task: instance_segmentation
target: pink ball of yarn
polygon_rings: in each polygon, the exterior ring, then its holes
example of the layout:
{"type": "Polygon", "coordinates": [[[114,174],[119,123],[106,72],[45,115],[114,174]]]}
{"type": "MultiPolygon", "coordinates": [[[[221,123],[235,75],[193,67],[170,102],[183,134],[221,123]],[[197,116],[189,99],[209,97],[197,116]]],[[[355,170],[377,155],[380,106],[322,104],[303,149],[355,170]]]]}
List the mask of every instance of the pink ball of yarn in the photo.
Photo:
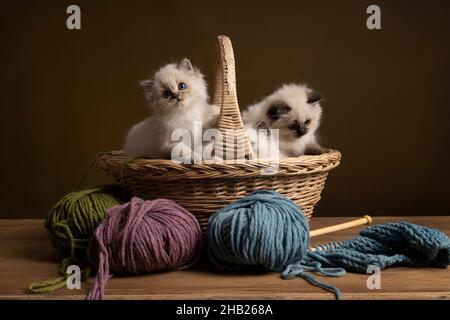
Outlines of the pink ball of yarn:
{"type": "Polygon", "coordinates": [[[91,262],[97,269],[97,274],[94,286],[90,291],[87,297],[88,300],[103,299],[105,284],[113,274],[137,273],[161,270],[178,270],[190,267],[197,261],[201,251],[201,230],[197,219],[185,209],[174,202],[166,199],[158,199],[145,201],[134,196],[129,203],[113,207],[108,212],[108,216],[96,229],[88,247],[88,255],[91,262]]]}

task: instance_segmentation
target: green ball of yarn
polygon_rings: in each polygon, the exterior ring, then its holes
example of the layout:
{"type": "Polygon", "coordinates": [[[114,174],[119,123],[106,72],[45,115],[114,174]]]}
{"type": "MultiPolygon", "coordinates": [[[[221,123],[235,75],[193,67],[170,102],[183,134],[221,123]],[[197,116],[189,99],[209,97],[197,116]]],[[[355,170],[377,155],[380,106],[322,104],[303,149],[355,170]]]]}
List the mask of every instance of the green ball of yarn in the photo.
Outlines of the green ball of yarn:
{"type": "Polygon", "coordinates": [[[121,194],[118,188],[114,186],[103,186],[96,188],[69,193],[65,196],[48,212],[45,222],[45,227],[51,242],[57,251],[65,257],[69,256],[75,261],[79,261],[85,258],[88,244],[91,237],[98,224],[107,216],[108,209],[117,205],[122,202],[121,194]]]}

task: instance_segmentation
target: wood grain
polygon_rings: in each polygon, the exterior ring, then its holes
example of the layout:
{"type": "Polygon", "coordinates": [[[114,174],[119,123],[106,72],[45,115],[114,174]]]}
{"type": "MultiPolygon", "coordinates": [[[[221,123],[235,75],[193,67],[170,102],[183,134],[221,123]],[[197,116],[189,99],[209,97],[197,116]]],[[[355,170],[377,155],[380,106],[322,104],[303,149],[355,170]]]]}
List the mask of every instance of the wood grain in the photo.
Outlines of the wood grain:
{"type": "MultiPolygon", "coordinates": [[[[333,299],[333,295],[311,285],[301,279],[282,280],[278,273],[250,274],[228,274],[214,271],[207,261],[204,261],[192,270],[123,277],[114,277],[108,282],[106,290],[106,299],[333,299]]],[[[44,231],[42,220],[0,220],[0,299],[84,299],[87,292],[93,283],[93,278],[83,284],[81,290],[69,290],[65,288],[50,294],[34,295],[25,294],[25,290],[30,283],[55,278],[60,258],[51,246],[44,231]]],[[[367,275],[349,274],[341,278],[325,278],[326,282],[337,286],[341,289],[344,299],[450,299],[450,273],[448,269],[435,269],[391,268],[381,272],[381,290],[369,290],[366,286],[367,275]]],[[[440,229],[450,234],[450,217],[379,217],[374,219],[374,223],[382,223],[403,220],[440,229]]],[[[362,226],[318,237],[313,239],[314,245],[334,240],[349,239],[356,235],[362,226]]],[[[313,218],[311,222],[313,229],[348,221],[349,217],[340,218],[313,218]]]]}

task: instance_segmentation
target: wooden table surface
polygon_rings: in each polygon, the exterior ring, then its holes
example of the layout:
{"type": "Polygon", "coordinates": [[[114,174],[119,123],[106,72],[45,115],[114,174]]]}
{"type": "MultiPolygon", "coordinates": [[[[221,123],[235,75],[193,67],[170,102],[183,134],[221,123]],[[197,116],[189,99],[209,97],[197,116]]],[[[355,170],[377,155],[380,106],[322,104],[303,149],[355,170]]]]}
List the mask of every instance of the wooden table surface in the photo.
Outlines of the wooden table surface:
{"type": "MultiPolygon", "coordinates": [[[[113,277],[106,286],[105,299],[334,299],[333,295],[309,284],[305,280],[298,278],[283,281],[278,273],[252,274],[230,274],[215,272],[206,262],[190,270],[125,277],[113,277]]],[[[64,288],[52,293],[35,295],[25,293],[28,284],[54,278],[59,264],[59,258],[50,243],[43,228],[43,220],[0,220],[0,299],[84,299],[93,282],[92,278],[82,284],[82,288],[71,290],[64,288]]],[[[369,275],[349,274],[341,278],[321,278],[326,282],[340,288],[344,299],[450,299],[450,269],[420,269],[396,267],[381,271],[381,290],[368,290],[366,282],[369,275]]],[[[401,220],[441,229],[450,235],[450,217],[376,217],[374,223],[396,222],[401,220]]],[[[335,240],[349,239],[356,235],[361,228],[355,228],[319,237],[313,239],[313,245],[335,240]]],[[[355,219],[348,217],[344,218],[313,218],[311,222],[312,229],[318,228],[355,219]]]]}

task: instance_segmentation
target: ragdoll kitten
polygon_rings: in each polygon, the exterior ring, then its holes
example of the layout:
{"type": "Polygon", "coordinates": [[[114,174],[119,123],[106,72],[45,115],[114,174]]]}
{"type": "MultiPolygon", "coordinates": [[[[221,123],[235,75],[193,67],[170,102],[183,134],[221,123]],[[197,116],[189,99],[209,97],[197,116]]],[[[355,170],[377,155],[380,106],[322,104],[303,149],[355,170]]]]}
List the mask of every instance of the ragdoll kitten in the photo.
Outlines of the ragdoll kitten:
{"type": "Polygon", "coordinates": [[[280,88],[271,95],[265,98],[261,101],[249,107],[243,114],[243,120],[247,128],[254,152],[259,155],[259,158],[288,157],[298,156],[306,154],[322,154],[324,151],[317,142],[316,131],[320,124],[322,109],[320,105],[321,95],[305,85],[301,84],[287,84],[280,88]],[[257,141],[258,129],[279,129],[279,149],[277,154],[270,150],[270,146],[266,144],[267,140],[257,141]]]}
{"type": "MultiPolygon", "coordinates": [[[[191,133],[191,145],[193,142],[193,129],[195,121],[201,121],[203,129],[215,127],[219,113],[219,107],[208,103],[207,87],[202,73],[192,65],[188,59],[183,59],[178,64],[172,63],[161,68],[151,79],[145,80],[140,83],[144,89],[150,108],[150,116],[143,121],[133,126],[127,136],[124,148],[125,155],[132,157],[141,157],[161,159],[170,159],[173,147],[180,142],[171,142],[171,136],[175,129],[186,129],[191,133]]],[[[186,150],[192,151],[192,146],[186,144],[186,150]]],[[[187,151],[182,154],[186,156],[187,151]]],[[[194,155],[197,159],[198,155],[194,155]]]]}

